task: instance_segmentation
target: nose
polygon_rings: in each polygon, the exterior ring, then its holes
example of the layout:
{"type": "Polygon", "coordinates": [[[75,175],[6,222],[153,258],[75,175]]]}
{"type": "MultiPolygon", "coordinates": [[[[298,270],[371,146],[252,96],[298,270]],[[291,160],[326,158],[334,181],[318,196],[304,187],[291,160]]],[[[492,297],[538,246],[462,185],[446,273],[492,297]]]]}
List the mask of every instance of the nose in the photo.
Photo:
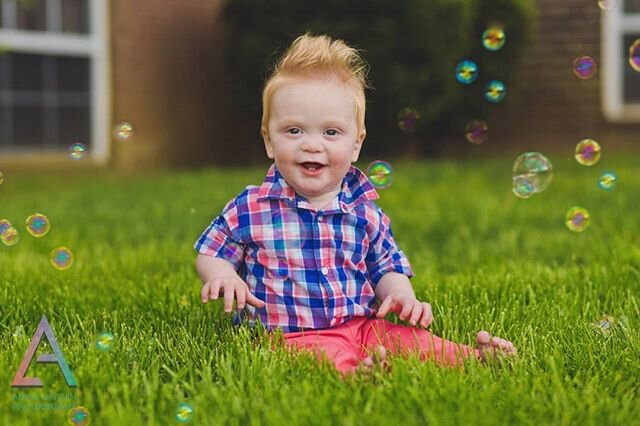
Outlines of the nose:
{"type": "Polygon", "coordinates": [[[301,149],[306,152],[321,152],[324,148],[324,144],[320,137],[318,137],[311,135],[309,135],[303,139],[301,146],[301,149]]]}

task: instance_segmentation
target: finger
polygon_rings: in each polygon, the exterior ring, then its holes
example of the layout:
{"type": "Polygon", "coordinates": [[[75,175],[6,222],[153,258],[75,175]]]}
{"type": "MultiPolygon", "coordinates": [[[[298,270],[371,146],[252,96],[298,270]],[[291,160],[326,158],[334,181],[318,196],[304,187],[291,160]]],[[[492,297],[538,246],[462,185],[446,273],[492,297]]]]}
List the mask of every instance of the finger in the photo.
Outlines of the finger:
{"type": "Polygon", "coordinates": [[[236,302],[236,308],[237,310],[241,310],[243,309],[245,305],[246,295],[248,292],[248,288],[247,290],[246,285],[242,285],[245,283],[241,283],[243,284],[237,285],[235,286],[236,302]]]}
{"type": "Polygon", "coordinates": [[[206,304],[208,302],[209,296],[209,286],[210,286],[209,282],[205,282],[207,283],[204,283],[201,289],[201,296],[202,302],[206,304]]]}
{"type": "Polygon", "coordinates": [[[388,312],[391,305],[392,299],[392,298],[388,296],[383,302],[378,309],[378,311],[376,315],[378,318],[383,318],[388,312]]]}
{"type": "Polygon", "coordinates": [[[411,300],[407,298],[403,298],[400,302],[402,309],[399,315],[400,320],[404,320],[408,317],[412,310],[415,305],[414,301],[411,300]]]}
{"type": "Polygon", "coordinates": [[[233,304],[234,296],[234,291],[235,287],[233,283],[231,282],[225,282],[224,285],[224,312],[229,313],[231,312],[233,304]]]}
{"type": "Polygon", "coordinates": [[[218,279],[214,279],[210,281],[209,292],[209,298],[212,300],[217,300],[219,296],[220,290],[221,281],[218,279]]]}
{"type": "Polygon", "coordinates": [[[411,314],[409,320],[410,325],[415,326],[417,323],[423,312],[424,307],[423,304],[419,303],[415,304],[413,310],[412,308],[411,314]]]}
{"type": "Polygon", "coordinates": [[[258,308],[261,308],[265,306],[265,302],[259,299],[249,291],[247,291],[246,296],[246,303],[247,303],[258,308]]]}
{"type": "Polygon", "coordinates": [[[423,303],[423,307],[424,307],[422,315],[420,322],[423,327],[427,327],[432,323],[433,319],[432,309],[430,304],[428,303],[423,303]]]}

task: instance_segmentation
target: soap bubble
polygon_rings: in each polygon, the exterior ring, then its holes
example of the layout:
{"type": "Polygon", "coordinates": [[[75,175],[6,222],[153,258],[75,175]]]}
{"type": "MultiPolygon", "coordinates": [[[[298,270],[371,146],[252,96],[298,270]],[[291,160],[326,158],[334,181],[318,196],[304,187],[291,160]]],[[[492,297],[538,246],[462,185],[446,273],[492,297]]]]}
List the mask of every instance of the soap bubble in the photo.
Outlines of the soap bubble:
{"type": "Polygon", "coordinates": [[[621,0],[598,0],[597,2],[600,9],[605,10],[612,10],[617,7],[620,1],[621,0]]]}
{"type": "Polygon", "coordinates": [[[586,138],[588,139],[584,139],[577,144],[575,151],[575,158],[578,163],[585,166],[591,166],[595,164],[599,161],[601,154],[601,148],[598,142],[592,139],[586,138]]]}
{"type": "Polygon", "coordinates": [[[497,80],[493,80],[486,84],[485,89],[485,100],[495,103],[502,101],[506,94],[506,88],[503,82],[497,80]]]}
{"type": "Polygon", "coordinates": [[[614,189],[616,185],[617,177],[614,172],[604,172],[599,178],[598,183],[598,188],[609,191],[614,189]]]}
{"type": "Polygon", "coordinates": [[[13,246],[18,243],[19,239],[19,234],[17,230],[13,227],[10,227],[4,231],[1,235],[0,238],[3,244],[7,246],[13,246]]]}
{"type": "Polygon", "coordinates": [[[400,129],[406,132],[411,132],[415,131],[419,120],[420,116],[419,112],[412,108],[408,107],[401,110],[398,115],[398,125],[400,129]]]}
{"type": "Polygon", "coordinates": [[[75,143],[71,145],[70,145],[68,149],[70,157],[73,159],[78,160],[83,158],[85,154],[86,148],[85,144],[79,143],[75,143]]]}
{"type": "Polygon", "coordinates": [[[582,207],[576,206],[571,208],[567,211],[565,224],[572,231],[577,232],[581,232],[585,230],[589,225],[590,221],[590,217],[588,211],[582,207]]]}
{"type": "Polygon", "coordinates": [[[468,60],[464,60],[457,65],[456,70],[456,77],[459,82],[463,84],[470,84],[476,80],[478,76],[478,68],[475,62],[468,60]]]}
{"type": "Polygon", "coordinates": [[[513,191],[515,195],[521,198],[528,198],[534,194],[541,192],[549,186],[553,176],[551,163],[543,154],[536,152],[526,152],[517,157],[513,167],[513,191]]]}
{"type": "Polygon", "coordinates": [[[470,142],[476,144],[481,144],[485,142],[488,138],[488,126],[486,122],[481,120],[471,120],[466,126],[466,139],[470,142]]]}
{"type": "Polygon", "coordinates": [[[104,331],[97,335],[96,340],[96,347],[101,350],[106,351],[110,350],[113,347],[115,339],[113,335],[110,332],[104,331]]]}
{"type": "Polygon", "coordinates": [[[12,227],[11,222],[6,219],[1,219],[0,222],[0,236],[5,233],[8,229],[12,227]]]}
{"type": "Polygon", "coordinates": [[[72,266],[74,260],[74,256],[70,249],[63,247],[59,247],[52,250],[50,254],[50,261],[53,267],[59,270],[65,270],[72,266]]]}
{"type": "Polygon", "coordinates": [[[50,229],[50,223],[48,219],[44,214],[36,213],[29,216],[26,220],[26,228],[29,234],[35,237],[42,237],[48,233],[50,229]]]}
{"type": "Polygon", "coordinates": [[[392,183],[393,179],[392,174],[392,168],[390,164],[385,161],[377,160],[372,162],[367,166],[366,173],[369,179],[374,186],[379,189],[383,189],[389,187],[392,183]]]}
{"type": "Polygon", "coordinates": [[[69,410],[67,414],[68,422],[73,425],[80,426],[84,426],[89,425],[90,421],[90,414],[86,407],[79,406],[69,410]]]}
{"type": "Polygon", "coordinates": [[[178,422],[183,423],[190,423],[193,419],[194,412],[193,408],[190,404],[186,403],[180,403],[177,408],[175,417],[178,422]]]}
{"type": "Polygon", "coordinates": [[[503,28],[498,26],[492,26],[485,30],[482,37],[483,41],[483,46],[487,49],[492,51],[496,51],[502,48],[506,41],[506,37],[503,28]]]}
{"type": "Polygon", "coordinates": [[[636,39],[631,45],[629,49],[629,64],[636,72],[640,72],[640,39],[636,39]]]}
{"type": "Polygon", "coordinates": [[[610,335],[614,327],[618,326],[618,321],[613,317],[609,315],[604,315],[599,319],[591,325],[595,328],[595,330],[601,333],[606,336],[610,335]]]}
{"type": "Polygon", "coordinates": [[[575,75],[581,79],[585,80],[590,78],[596,73],[597,69],[597,65],[594,59],[588,56],[582,56],[575,59],[574,62],[573,67],[575,75]]]}
{"type": "Polygon", "coordinates": [[[129,139],[132,135],[134,130],[132,124],[128,122],[121,122],[115,126],[114,131],[114,135],[117,139],[121,141],[125,141],[129,139]]]}
{"type": "Polygon", "coordinates": [[[4,181],[4,176],[2,172],[0,170],[0,186],[4,181]]]}

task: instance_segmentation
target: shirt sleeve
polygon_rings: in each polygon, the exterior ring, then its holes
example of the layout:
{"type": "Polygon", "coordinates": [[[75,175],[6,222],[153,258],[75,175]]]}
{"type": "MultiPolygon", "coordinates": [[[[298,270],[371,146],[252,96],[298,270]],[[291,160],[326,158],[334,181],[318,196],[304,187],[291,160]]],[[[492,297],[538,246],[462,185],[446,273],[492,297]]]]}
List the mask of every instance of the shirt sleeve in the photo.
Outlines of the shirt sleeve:
{"type": "Polygon", "coordinates": [[[390,218],[379,208],[376,215],[379,219],[378,223],[373,223],[371,227],[369,250],[365,259],[370,277],[374,285],[378,283],[382,276],[390,272],[397,272],[412,277],[414,274],[408,259],[402,251],[398,247],[394,239],[390,224],[390,218]]]}
{"type": "Polygon", "coordinates": [[[237,198],[228,202],[221,214],[212,221],[195,243],[194,247],[198,253],[209,256],[221,258],[231,262],[237,271],[243,262],[245,246],[242,244],[238,228],[237,209],[237,198]]]}

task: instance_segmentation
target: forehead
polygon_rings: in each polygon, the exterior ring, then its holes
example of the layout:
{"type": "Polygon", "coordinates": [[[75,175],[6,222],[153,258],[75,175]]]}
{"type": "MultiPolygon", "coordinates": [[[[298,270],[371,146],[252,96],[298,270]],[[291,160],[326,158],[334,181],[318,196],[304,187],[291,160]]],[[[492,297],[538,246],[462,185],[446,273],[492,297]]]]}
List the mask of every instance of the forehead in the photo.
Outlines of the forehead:
{"type": "Polygon", "coordinates": [[[285,77],[276,87],[272,96],[271,103],[274,113],[287,111],[294,112],[300,108],[328,109],[332,108],[341,113],[351,112],[355,114],[356,104],[356,98],[352,87],[342,80],[334,76],[326,74],[312,74],[308,75],[285,77]]]}

